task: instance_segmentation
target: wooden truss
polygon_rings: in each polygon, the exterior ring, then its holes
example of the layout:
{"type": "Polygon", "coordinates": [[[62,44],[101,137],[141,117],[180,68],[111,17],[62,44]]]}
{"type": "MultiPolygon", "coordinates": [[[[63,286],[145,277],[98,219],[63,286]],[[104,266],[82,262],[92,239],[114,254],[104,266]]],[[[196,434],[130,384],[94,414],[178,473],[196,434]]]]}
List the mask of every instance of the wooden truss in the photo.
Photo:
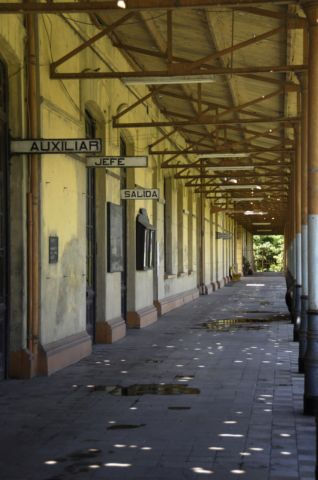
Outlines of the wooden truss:
{"type": "MultiPolygon", "coordinates": [[[[37,3],[33,1],[18,3],[0,3],[0,13],[10,14],[17,13],[70,13],[74,12],[81,13],[100,13],[110,11],[118,11],[117,0],[101,1],[94,1],[90,2],[86,1],[72,2],[53,2],[37,3]]],[[[282,5],[291,4],[297,4],[297,0],[262,0],[260,1],[250,0],[180,0],[173,2],[170,0],[127,0],[127,10],[139,11],[142,10],[167,9],[175,10],[187,8],[198,8],[203,9],[215,6],[236,7],[253,6],[261,4],[278,4],[282,5]]]]}

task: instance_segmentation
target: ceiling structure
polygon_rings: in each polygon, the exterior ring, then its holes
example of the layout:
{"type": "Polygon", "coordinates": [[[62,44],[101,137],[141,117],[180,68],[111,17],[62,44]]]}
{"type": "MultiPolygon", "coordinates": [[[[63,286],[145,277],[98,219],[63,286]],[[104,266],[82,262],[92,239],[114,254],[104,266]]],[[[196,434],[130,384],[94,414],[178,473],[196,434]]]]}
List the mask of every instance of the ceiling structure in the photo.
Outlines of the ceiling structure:
{"type": "MultiPolygon", "coordinates": [[[[23,8],[40,12],[44,5],[54,13],[71,12],[76,4],[77,10],[89,13],[101,32],[51,65],[51,79],[118,78],[128,85],[146,84],[149,92],[113,118],[113,128],[159,128],[162,136],[149,146],[149,155],[162,156],[162,169],[172,169],[174,175],[197,194],[209,198],[215,211],[225,211],[254,233],[264,228],[253,223],[271,223],[267,229],[273,233],[283,233],[296,151],[300,117],[300,77],[307,67],[304,60],[306,20],[302,11],[294,2],[280,1],[178,0],[178,2],[150,0],[126,0],[127,10],[117,8],[114,1],[68,3],[25,3],[23,8]],[[105,71],[105,64],[91,71],[89,64],[84,71],[76,72],[69,67],[68,60],[84,49],[101,40],[105,35],[109,36],[114,46],[122,51],[132,68],[126,72],[105,71]],[[127,122],[125,114],[151,99],[164,115],[166,121],[127,122]],[[186,148],[178,146],[178,134],[183,136],[186,148]],[[264,212],[257,215],[245,215],[247,211],[264,212]],[[166,138],[172,147],[166,149],[166,138]]],[[[18,3],[2,4],[0,10],[13,13],[18,3]]]]}

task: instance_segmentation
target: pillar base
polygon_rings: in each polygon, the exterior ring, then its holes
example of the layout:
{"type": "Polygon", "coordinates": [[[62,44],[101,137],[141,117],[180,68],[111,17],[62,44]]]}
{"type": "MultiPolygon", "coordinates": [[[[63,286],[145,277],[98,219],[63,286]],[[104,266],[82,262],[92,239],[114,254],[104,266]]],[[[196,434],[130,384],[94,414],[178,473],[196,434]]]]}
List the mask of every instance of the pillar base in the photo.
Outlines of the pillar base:
{"type": "Polygon", "coordinates": [[[217,290],[218,288],[217,282],[213,282],[211,283],[213,291],[213,292],[217,290]]]}
{"type": "Polygon", "coordinates": [[[220,279],[222,280],[219,280],[216,282],[218,286],[219,289],[224,287],[224,279],[220,279]]]}
{"type": "Polygon", "coordinates": [[[310,396],[304,395],[304,409],[303,411],[304,415],[313,416],[318,412],[318,396],[312,397],[314,396],[310,396]]]}
{"type": "Polygon", "coordinates": [[[212,284],[207,284],[209,285],[204,285],[205,290],[205,294],[208,295],[209,295],[214,292],[212,284]]]}
{"type": "Polygon", "coordinates": [[[96,322],[96,337],[95,339],[97,344],[111,344],[125,337],[126,333],[126,324],[123,318],[119,317],[105,322],[96,322]]]}
{"type": "Polygon", "coordinates": [[[301,285],[295,285],[294,290],[294,309],[293,309],[291,317],[292,317],[292,322],[294,326],[293,339],[295,341],[299,341],[299,333],[301,322],[301,289],[302,289],[301,285]]]}
{"type": "Polygon", "coordinates": [[[308,296],[302,294],[301,299],[301,322],[299,332],[299,358],[298,362],[299,368],[299,373],[305,373],[305,363],[304,358],[306,353],[307,345],[307,338],[308,320],[307,316],[308,304],[308,296]]]}
{"type": "MultiPolygon", "coordinates": [[[[293,340],[295,342],[299,342],[299,328],[295,328],[296,324],[297,323],[294,323],[293,340]]],[[[299,322],[300,325],[300,317],[298,321],[298,319],[296,319],[296,322],[299,322]]]]}
{"type": "Polygon", "coordinates": [[[304,358],[299,358],[298,361],[298,373],[303,374],[305,373],[305,365],[304,358]]]}
{"type": "Polygon", "coordinates": [[[92,350],[92,342],[91,338],[86,331],[81,332],[51,343],[39,346],[39,356],[38,375],[50,375],[59,370],[77,362],[83,358],[91,354],[92,350]]]}
{"type": "Polygon", "coordinates": [[[130,328],[137,328],[137,329],[146,327],[157,321],[157,310],[154,305],[152,305],[141,309],[137,311],[127,313],[127,327],[130,328]]]}
{"type": "Polygon", "coordinates": [[[160,316],[168,312],[185,304],[190,302],[199,297],[199,288],[194,289],[190,290],[171,296],[162,299],[154,300],[154,304],[157,309],[158,313],[160,316]]]}

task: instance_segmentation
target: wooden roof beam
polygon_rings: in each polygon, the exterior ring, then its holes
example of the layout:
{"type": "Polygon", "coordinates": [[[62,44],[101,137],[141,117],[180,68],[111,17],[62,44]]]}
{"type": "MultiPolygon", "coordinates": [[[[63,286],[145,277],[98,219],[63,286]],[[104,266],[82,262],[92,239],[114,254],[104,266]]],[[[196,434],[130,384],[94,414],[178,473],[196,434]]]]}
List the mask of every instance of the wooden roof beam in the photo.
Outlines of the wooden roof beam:
{"type": "Polygon", "coordinates": [[[295,28],[307,28],[307,19],[304,17],[300,17],[296,15],[287,15],[283,12],[281,12],[254,7],[245,7],[241,8],[235,8],[236,11],[240,11],[256,15],[275,19],[280,20],[287,22],[295,28]]]}
{"type": "MultiPolygon", "coordinates": [[[[145,81],[151,77],[156,77],[167,78],[167,83],[169,83],[169,77],[173,76],[180,77],[185,75],[190,76],[200,76],[203,78],[208,75],[231,75],[238,74],[261,73],[275,73],[298,72],[306,71],[308,67],[305,65],[283,65],[279,66],[275,65],[271,65],[267,66],[255,66],[230,68],[216,67],[211,66],[211,69],[199,70],[193,70],[190,72],[180,70],[172,73],[170,70],[141,71],[113,72],[56,72],[54,68],[51,69],[51,78],[56,79],[124,79],[145,79],[145,81]]],[[[63,61],[65,61],[69,58],[68,54],[63,57],[63,61]]],[[[179,84],[183,84],[181,80],[179,84]]],[[[51,65],[56,65],[57,62],[51,65]]]]}
{"type": "MultiPolygon", "coordinates": [[[[70,13],[74,12],[93,13],[97,12],[101,13],[109,11],[118,11],[117,0],[107,1],[101,1],[57,2],[47,2],[43,3],[31,2],[16,2],[10,3],[6,2],[0,4],[0,13],[10,14],[23,13],[43,13],[47,14],[54,13],[70,13]]],[[[171,0],[130,0],[127,3],[127,10],[133,11],[161,9],[159,10],[172,9],[177,10],[187,8],[210,8],[214,6],[220,7],[220,5],[231,8],[239,6],[251,6],[261,4],[296,4],[296,0],[263,0],[261,1],[249,0],[179,0],[176,2],[171,2],[171,0]]]]}
{"type": "Polygon", "coordinates": [[[113,128],[142,128],[165,127],[172,126],[176,127],[179,126],[202,125],[214,125],[223,126],[240,124],[273,123],[284,123],[288,126],[292,127],[295,122],[299,122],[300,120],[299,116],[293,117],[269,117],[262,119],[251,119],[229,120],[225,120],[215,121],[215,117],[211,116],[205,116],[198,119],[189,120],[181,121],[161,121],[143,122],[139,122],[123,123],[113,122],[113,128]]]}

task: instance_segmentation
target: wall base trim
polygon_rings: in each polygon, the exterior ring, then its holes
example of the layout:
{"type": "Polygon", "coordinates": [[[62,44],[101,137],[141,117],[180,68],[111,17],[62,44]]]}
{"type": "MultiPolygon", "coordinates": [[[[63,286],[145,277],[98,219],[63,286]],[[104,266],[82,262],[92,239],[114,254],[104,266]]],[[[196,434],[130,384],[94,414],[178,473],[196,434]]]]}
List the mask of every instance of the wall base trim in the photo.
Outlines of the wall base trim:
{"type": "Polygon", "coordinates": [[[217,280],[217,282],[216,282],[218,286],[219,289],[224,287],[225,283],[224,285],[224,279],[220,279],[222,280],[217,280]]]}
{"type": "Polygon", "coordinates": [[[141,309],[137,311],[131,312],[127,312],[127,328],[143,328],[148,326],[157,321],[157,309],[152,305],[141,309]]]}
{"type": "Polygon", "coordinates": [[[213,282],[211,283],[213,291],[213,292],[217,290],[219,287],[217,282],[213,282]]]}
{"type": "Polygon", "coordinates": [[[122,317],[118,317],[104,322],[96,322],[96,343],[101,344],[110,344],[115,342],[125,337],[126,335],[126,323],[122,317]]]}
{"type": "Polygon", "coordinates": [[[158,311],[158,315],[163,315],[168,312],[185,304],[190,302],[199,297],[199,289],[195,288],[184,292],[157,300],[153,301],[155,306],[158,311]]]}
{"type": "Polygon", "coordinates": [[[211,295],[209,294],[213,293],[213,288],[212,284],[213,283],[204,285],[204,294],[207,295],[211,295]]]}
{"type": "Polygon", "coordinates": [[[38,373],[41,375],[49,375],[65,367],[77,362],[83,358],[91,354],[92,348],[92,342],[91,338],[85,330],[83,332],[69,336],[61,340],[44,345],[40,345],[39,352],[39,356],[38,373]]]}

